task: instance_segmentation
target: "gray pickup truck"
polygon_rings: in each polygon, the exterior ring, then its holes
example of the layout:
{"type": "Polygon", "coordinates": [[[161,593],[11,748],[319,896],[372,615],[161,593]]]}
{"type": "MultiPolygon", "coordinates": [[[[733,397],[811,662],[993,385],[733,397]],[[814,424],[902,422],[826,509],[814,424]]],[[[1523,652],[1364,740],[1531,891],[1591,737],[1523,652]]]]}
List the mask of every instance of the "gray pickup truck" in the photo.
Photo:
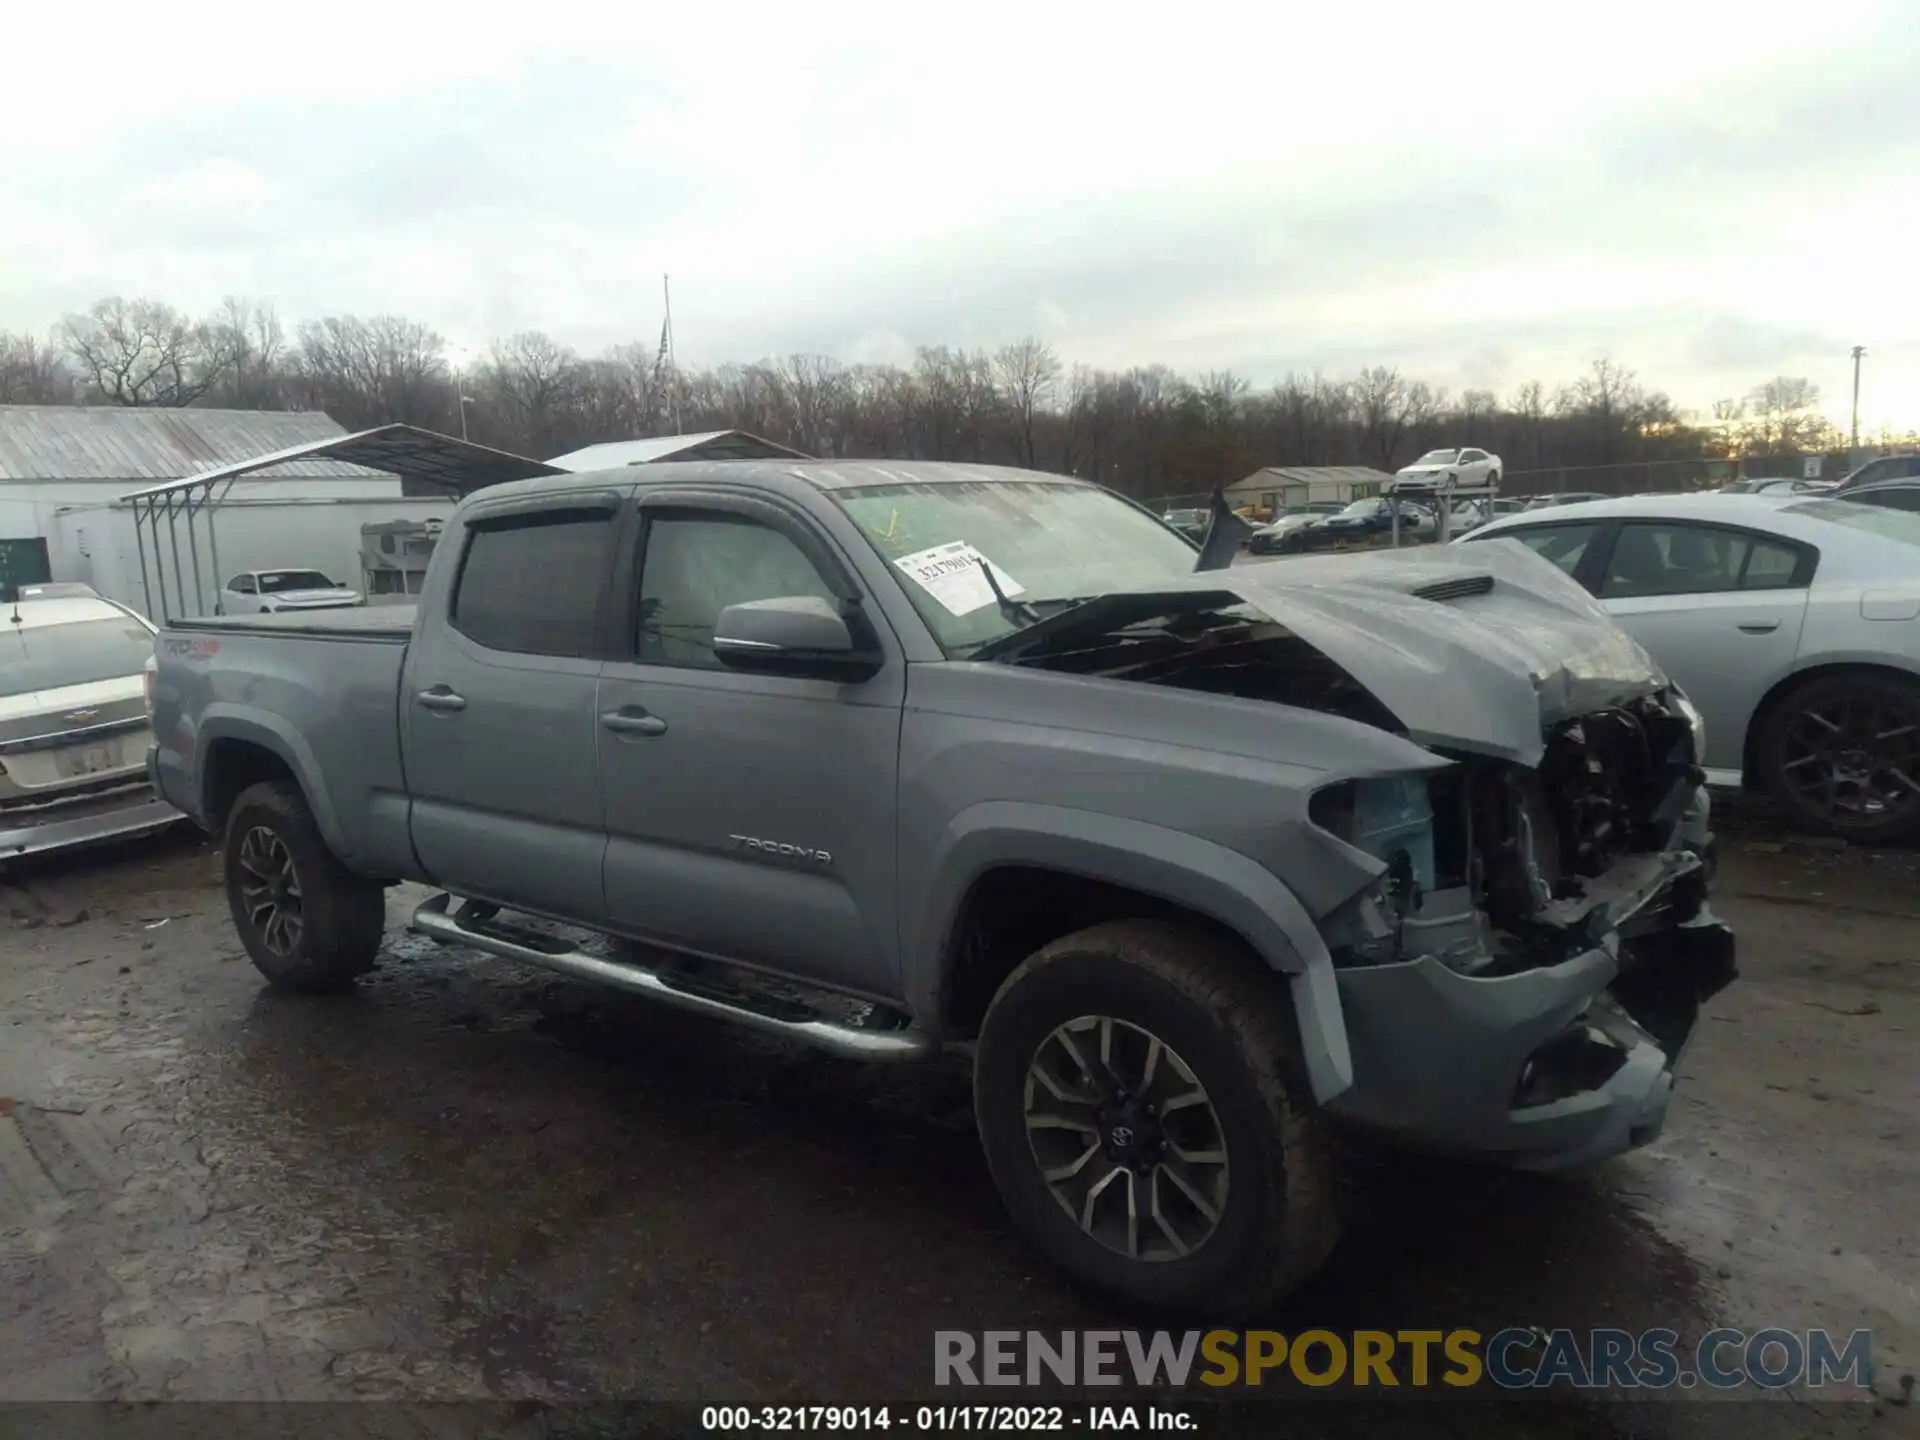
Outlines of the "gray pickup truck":
{"type": "Polygon", "coordinates": [[[1547,1169],[1594,1162],[1656,1135],[1700,1002],[1733,978],[1733,939],[1705,903],[1711,858],[1697,713],[1579,587],[1521,547],[1494,544],[1196,569],[1196,547],[1149,513],[1093,485],[1039,473],[913,462],[740,462],[651,467],[498,485],[466,499],[446,528],[417,607],[174,622],[159,635],[151,775],[163,796],[221,835],[233,920],[246,949],[272,983],[308,991],[346,985],[376,964],[387,886],[405,879],[444,889],[412,913],[416,932],[878,1061],[968,1053],[985,1158],[1018,1228],[1081,1282],[1130,1303],[1224,1314],[1257,1306],[1313,1271],[1335,1243],[1353,1159],[1385,1146],[1547,1169]]]}

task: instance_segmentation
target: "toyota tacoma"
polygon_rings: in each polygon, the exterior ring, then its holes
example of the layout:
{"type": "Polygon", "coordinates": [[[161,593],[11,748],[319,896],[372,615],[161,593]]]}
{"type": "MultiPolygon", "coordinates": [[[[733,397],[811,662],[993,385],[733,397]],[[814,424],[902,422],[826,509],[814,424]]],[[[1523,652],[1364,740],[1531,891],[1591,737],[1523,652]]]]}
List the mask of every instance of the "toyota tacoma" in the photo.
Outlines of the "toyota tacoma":
{"type": "Polygon", "coordinates": [[[1579,586],[1516,544],[1235,566],[1105,489],[1056,475],[931,463],[753,461],[549,477],[480,489],[450,519],[416,607],[174,621],[159,635],[150,772],[160,793],[224,840],[225,881],[240,941],[272,984],[311,992],[347,985],[375,965],[394,882],[435,886],[408,923],[432,939],[612,986],[874,1062],[969,1056],[984,1156],[1017,1229],[1079,1281],[1131,1304],[1224,1314],[1257,1306],[1311,1274],[1336,1242],[1354,1159],[1387,1147],[1545,1170],[1598,1162],[1656,1136],[1701,1002],[1734,976],[1733,940],[1706,900],[1712,858],[1697,713],[1579,586]]]}

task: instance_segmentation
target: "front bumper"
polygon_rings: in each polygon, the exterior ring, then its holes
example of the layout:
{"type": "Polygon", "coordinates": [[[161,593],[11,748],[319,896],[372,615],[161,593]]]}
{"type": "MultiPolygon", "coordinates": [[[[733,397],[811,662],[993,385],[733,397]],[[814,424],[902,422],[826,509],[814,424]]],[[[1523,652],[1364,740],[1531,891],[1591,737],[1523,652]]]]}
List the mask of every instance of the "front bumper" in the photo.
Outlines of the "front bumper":
{"type": "Polygon", "coordinates": [[[187,818],[157,797],[151,786],[142,779],[129,779],[125,785],[24,811],[0,811],[0,862],[153,832],[187,818]]]}
{"type": "Polygon", "coordinates": [[[1331,1113],[1401,1148],[1476,1157],[1527,1169],[1564,1169],[1590,1164],[1649,1142],[1659,1135],[1701,1003],[1735,978],[1733,933],[1704,904],[1704,867],[1695,860],[1683,874],[1642,897],[1631,918],[1593,947],[1552,966],[1492,978],[1461,974],[1434,958],[1340,970],[1338,980],[1353,1060],[1354,1084],[1329,1104],[1331,1113]]]}

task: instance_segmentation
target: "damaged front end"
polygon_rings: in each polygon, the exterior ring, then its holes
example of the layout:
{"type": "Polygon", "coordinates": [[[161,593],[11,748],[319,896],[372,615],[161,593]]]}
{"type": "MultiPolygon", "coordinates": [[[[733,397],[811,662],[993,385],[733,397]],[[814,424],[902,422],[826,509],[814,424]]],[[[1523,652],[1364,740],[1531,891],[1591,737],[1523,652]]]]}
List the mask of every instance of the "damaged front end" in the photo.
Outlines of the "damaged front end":
{"type": "Polygon", "coordinates": [[[1168,591],[1110,596],[1040,622],[981,653],[985,659],[1280,704],[1399,735],[1441,763],[1404,774],[1362,773],[1321,741],[1312,761],[1335,779],[1316,790],[1268,863],[1313,915],[1332,956],[1354,1079],[1327,1106],[1347,1121],[1411,1147],[1497,1158],[1532,1169],[1579,1165],[1645,1143],[1657,1135],[1701,1003],[1735,977],[1733,938],[1705,901],[1713,860],[1698,713],[1578,585],[1520,546],[1481,546],[1236,567],[1168,591]]]}
{"type": "Polygon", "coordinates": [[[1430,778],[1349,781],[1315,794],[1315,823],[1385,864],[1379,880],[1321,919],[1336,964],[1355,1082],[1330,1108],[1348,1120],[1417,1147],[1500,1157],[1527,1168],[1556,1168],[1587,1163],[1644,1143],[1658,1134],[1700,1004],[1735,978],[1733,937],[1706,904],[1714,853],[1690,707],[1670,690],[1563,722],[1551,730],[1537,767],[1468,756],[1430,778]]]}

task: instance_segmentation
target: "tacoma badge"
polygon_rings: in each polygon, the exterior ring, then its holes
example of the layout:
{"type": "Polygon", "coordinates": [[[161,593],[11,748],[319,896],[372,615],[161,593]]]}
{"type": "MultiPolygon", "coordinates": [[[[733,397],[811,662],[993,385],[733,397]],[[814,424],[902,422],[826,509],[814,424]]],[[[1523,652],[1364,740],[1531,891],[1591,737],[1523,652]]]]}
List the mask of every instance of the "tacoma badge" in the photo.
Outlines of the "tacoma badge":
{"type": "Polygon", "coordinates": [[[829,851],[735,834],[728,837],[730,846],[735,849],[748,851],[767,858],[783,858],[804,861],[823,866],[831,866],[832,858],[829,851]]]}

